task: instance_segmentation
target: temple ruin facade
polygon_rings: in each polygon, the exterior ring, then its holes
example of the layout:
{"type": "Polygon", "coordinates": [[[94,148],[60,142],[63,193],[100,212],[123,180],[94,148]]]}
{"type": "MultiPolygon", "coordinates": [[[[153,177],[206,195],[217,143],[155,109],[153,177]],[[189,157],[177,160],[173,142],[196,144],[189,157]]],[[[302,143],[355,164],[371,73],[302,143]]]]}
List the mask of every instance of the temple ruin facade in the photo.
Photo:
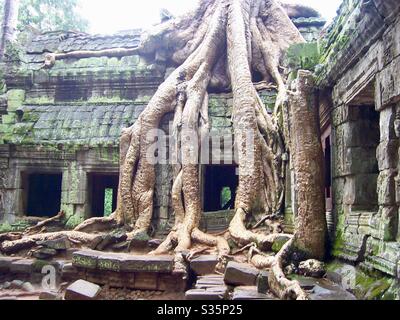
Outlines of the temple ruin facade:
{"type": "MultiPolygon", "coordinates": [[[[153,56],[128,55],[120,57],[69,58],[58,61],[50,68],[44,67],[44,55],[49,52],[95,51],[118,48],[133,49],[140,44],[142,30],[131,30],[110,36],[92,35],[67,31],[30,35],[9,49],[4,71],[0,75],[4,94],[0,100],[0,233],[23,230],[63,210],[66,228],[72,229],[88,218],[103,217],[116,209],[119,178],[119,140],[121,131],[134,123],[160,85],[173,70],[161,51],[153,56]]],[[[397,0],[344,0],[334,21],[324,29],[326,21],[318,15],[290,15],[291,19],[308,43],[293,45],[287,52],[283,67],[289,78],[301,69],[312,70],[316,80],[314,98],[319,107],[321,136],[325,166],[325,191],[331,263],[327,266],[332,274],[340,274],[342,286],[350,270],[353,274],[356,298],[383,298],[400,299],[400,174],[399,169],[400,123],[400,4],[397,0]],[[367,283],[380,283],[376,297],[363,286],[367,283]]],[[[203,231],[216,233],[226,230],[234,214],[233,205],[238,182],[235,161],[229,162],[212,162],[201,166],[202,207],[203,213],[201,227],[203,231]]],[[[156,181],[151,236],[162,239],[175,223],[170,194],[173,182],[173,167],[168,164],[157,164],[156,181]]],[[[211,130],[220,140],[222,154],[224,137],[232,137],[232,94],[228,92],[211,92],[209,102],[211,130]]],[[[284,232],[292,233],[296,213],[293,169],[289,164],[286,176],[285,206],[280,214],[284,217],[284,232]]],[[[267,110],[272,113],[277,93],[274,88],[263,85],[256,76],[254,80],[267,110]]],[[[173,114],[167,114],[162,121],[162,128],[168,136],[173,114]]],[[[176,280],[166,277],[168,283],[176,280]]]]}

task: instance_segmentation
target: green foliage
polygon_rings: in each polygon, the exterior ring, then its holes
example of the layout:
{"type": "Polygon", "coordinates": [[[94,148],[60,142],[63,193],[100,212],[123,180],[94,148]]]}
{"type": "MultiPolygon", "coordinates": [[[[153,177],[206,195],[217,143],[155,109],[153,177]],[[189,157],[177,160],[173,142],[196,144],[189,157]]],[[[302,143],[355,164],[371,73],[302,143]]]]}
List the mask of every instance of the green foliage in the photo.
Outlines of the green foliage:
{"type": "Polygon", "coordinates": [[[229,187],[224,187],[221,193],[221,208],[224,208],[232,198],[232,196],[231,191],[229,187]]]}
{"type": "MultiPolygon", "coordinates": [[[[21,0],[19,11],[19,19],[18,28],[21,32],[28,27],[44,32],[49,31],[58,31],[62,30],[79,31],[83,32],[87,30],[89,24],[87,20],[80,16],[77,10],[80,5],[80,0],[21,0]]],[[[3,12],[4,1],[0,1],[0,12],[3,12]]],[[[2,14],[0,19],[2,19],[2,14]]]]}
{"type": "Polygon", "coordinates": [[[113,189],[106,189],[105,192],[104,209],[104,216],[109,217],[112,213],[113,193],[113,189]]]}

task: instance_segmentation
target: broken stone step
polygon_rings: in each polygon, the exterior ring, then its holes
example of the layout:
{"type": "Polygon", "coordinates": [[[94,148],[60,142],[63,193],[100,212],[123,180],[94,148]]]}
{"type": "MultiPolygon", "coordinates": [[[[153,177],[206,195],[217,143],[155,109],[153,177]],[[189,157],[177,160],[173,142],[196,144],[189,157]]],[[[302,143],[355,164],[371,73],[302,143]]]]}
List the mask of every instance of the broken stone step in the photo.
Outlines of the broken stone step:
{"type": "Polygon", "coordinates": [[[65,300],[97,300],[98,297],[101,291],[101,287],[97,285],[84,280],[78,280],[69,286],[66,290],[65,296],[65,300]]]}
{"type": "Polygon", "coordinates": [[[195,274],[199,276],[213,274],[218,263],[218,257],[214,255],[202,255],[197,258],[192,260],[190,263],[190,267],[191,269],[195,274]]]}
{"type": "Polygon", "coordinates": [[[232,300],[277,300],[274,296],[266,294],[260,293],[259,294],[258,290],[256,286],[251,286],[247,287],[236,287],[233,293],[232,300]]]}
{"type": "Polygon", "coordinates": [[[218,300],[222,300],[226,299],[227,291],[223,291],[219,290],[215,291],[202,289],[194,289],[187,291],[185,294],[185,299],[188,300],[206,300],[213,301],[218,300]]]}
{"type": "Polygon", "coordinates": [[[173,272],[174,264],[174,256],[151,256],[147,255],[141,256],[135,256],[126,254],[108,253],[90,250],[83,250],[83,251],[74,252],[72,260],[73,266],[83,268],[85,269],[122,272],[146,272],[169,273],[173,272]]]}
{"type": "Polygon", "coordinates": [[[227,284],[238,286],[255,286],[256,284],[257,278],[260,272],[259,270],[249,265],[233,262],[229,262],[226,269],[224,279],[227,284]]]}

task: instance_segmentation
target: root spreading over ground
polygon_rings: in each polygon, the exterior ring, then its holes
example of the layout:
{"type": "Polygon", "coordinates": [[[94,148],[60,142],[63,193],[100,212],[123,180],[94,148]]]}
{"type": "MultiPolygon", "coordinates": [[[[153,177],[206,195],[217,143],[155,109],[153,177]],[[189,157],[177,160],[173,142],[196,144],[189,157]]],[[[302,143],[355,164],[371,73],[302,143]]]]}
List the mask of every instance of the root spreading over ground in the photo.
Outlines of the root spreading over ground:
{"type": "MultiPolygon", "coordinates": [[[[311,80],[308,73],[299,78],[298,92],[288,92],[280,68],[283,55],[290,45],[305,42],[283,8],[276,0],[202,0],[196,10],[182,18],[173,19],[163,23],[143,40],[141,46],[134,51],[145,55],[169,48],[175,48],[167,52],[170,63],[178,67],[160,87],[134,125],[123,131],[120,143],[120,180],[117,210],[111,217],[90,219],[72,231],[49,234],[24,235],[18,239],[11,237],[0,245],[3,252],[14,252],[34,245],[36,241],[64,236],[83,245],[91,245],[96,239],[94,232],[111,230],[123,225],[128,231],[128,240],[148,232],[153,214],[153,202],[155,182],[155,169],[147,154],[155,141],[147,133],[159,127],[161,119],[168,113],[174,112],[173,136],[177,142],[176,154],[181,161],[174,165],[174,181],[171,194],[175,218],[175,225],[163,243],[152,254],[175,252],[177,264],[183,261],[183,255],[191,249],[195,243],[217,248],[222,268],[231,250],[227,240],[230,236],[240,247],[252,244],[257,250],[257,254],[251,257],[251,262],[258,267],[271,269],[270,284],[272,290],[280,298],[307,299],[306,295],[296,281],[286,279],[283,269],[297,249],[309,257],[323,259],[325,233],[323,192],[320,187],[322,160],[316,125],[301,140],[301,125],[316,115],[306,107],[311,90],[303,83],[311,80]],[[199,171],[200,167],[199,152],[209,130],[208,101],[208,91],[215,88],[231,90],[233,94],[233,121],[235,144],[237,151],[239,178],[235,207],[235,215],[226,234],[218,236],[206,234],[199,229],[201,209],[199,171]],[[304,204],[300,209],[298,228],[294,236],[278,234],[262,234],[247,229],[246,223],[258,206],[267,217],[281,212],[284,196],[286,164],[283,157],[288,148],[293,149],[292,159],[297,176],[298,195],[304,204]],[[273,83],[278,92],[275,115],[268,114],[252,81],[254,72],[261,74],[265,83],[273,83]],[[283,122],[292,124],[287,129],[297,140],[285,141],[282,136],[283,129],[277,121],[279,114],[291,115],[283,122]],[[284,236],[290,239],[276,256],[267,256],[263,252],[270,251],[276,239],[284,236]],[[315,163],[315,175],[304,165],[306,160],[315,163]],[[193,145],[193,134],[200,143],[193,145]],[[316,156],[310,158],[310,153],[317,151],[316,156]],[[303,239],[309,237],[312,232],[311,240],[307,242],[303,239]],[[250,144],[248,137],[250,131],[252,139],[250,144]],[[303,117],[301,124],[296,117],[303,117]]],[[[65,56],[51,55],[49,59],[52,65],[65,56]]],[[[77,52],[76,57],[91,56],[88,52],[77,52]]],[[[92,56],[108,54],[96,52],[92,56]]],[[[115,55],[121,52],[108,52],[115,55]]]]}

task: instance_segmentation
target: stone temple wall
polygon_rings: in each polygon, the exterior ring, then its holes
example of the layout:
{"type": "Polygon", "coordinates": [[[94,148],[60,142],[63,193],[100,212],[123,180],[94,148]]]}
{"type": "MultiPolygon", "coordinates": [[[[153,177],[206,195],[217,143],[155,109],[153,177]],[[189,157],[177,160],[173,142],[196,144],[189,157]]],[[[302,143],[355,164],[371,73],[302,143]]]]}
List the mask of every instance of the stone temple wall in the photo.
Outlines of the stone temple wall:
{"type": "MultiPolygon", "coordinates": [[[[103,57],[58,61],[52,69],[41,68],[44,52],[60,50],[96,50],[119,47],[131,48],[135,46],[140,33],[134,33],[128,35],[108,37],[93,36],[71,33],[52,33],[34,38],[20,54],[23,63],[9,65],[5,75],[7,85],[6,100],[0,126],[0,164],[1,168],[0,191],[0,221],[10,222],[13,228],[22,228],[37,220],[26,219],[27,193],[24,176],[34,173],[62,174],[61,208],[67,215],[67,227],[73,227],[92,215],[90,200],[90,174],[119,175],[119,138],[122,130],[135,122],[159,86],[172,70],[166,67],[165,62],[153,57],[148,59],[137,56],[128,56],[120,59],[103,57]]],[[[172,171],[169,165],[161,164],[156,166],[156,176],[154,224],[159,233],[165,231],[173,222],[170,198],[172,182],[172,171]]],[[[232,135],[231,111],[232,94],[210,94],[210,120],[213,133],[232,135]]],[[[267,108],[273,107],[276,94],[274,90],[265,90],[261,94],[267,108]]],[[[173,114],[168,114],[163,118],[161,128],[167,135],[173,114]]],[[[222,219],[217,214],[216,223],[222,219]]]]}
{"type": "Polygon", "coordinates": [[[400,277],[400,227],[399,223],[400,187],[399,181],[400,95],[399,87],[400,67],[400,3],[396,1],[346,1],[342,5],[337,18],[320,41],[321,63],[317,71],[321,92],[332,96],[331,115],[333,150],[332,168],[333,190],[333,210],[336,227],[336,234],[333,240],[333,256],[360,266],[369,270],[377,270],[391,277],[400,277]]]}

